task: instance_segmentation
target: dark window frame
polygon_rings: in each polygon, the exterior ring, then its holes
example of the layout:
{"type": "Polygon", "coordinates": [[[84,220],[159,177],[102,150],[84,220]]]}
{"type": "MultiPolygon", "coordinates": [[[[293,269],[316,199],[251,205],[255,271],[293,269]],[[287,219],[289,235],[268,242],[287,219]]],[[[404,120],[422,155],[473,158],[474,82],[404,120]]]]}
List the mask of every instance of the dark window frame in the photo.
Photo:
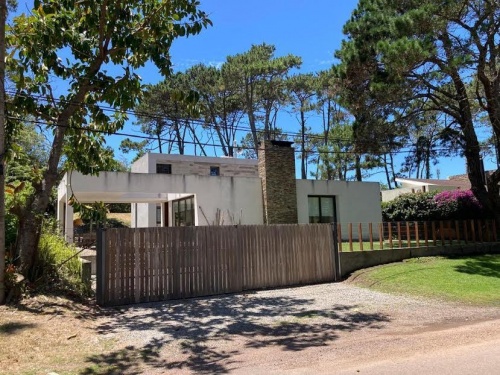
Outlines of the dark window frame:
{"type": "MultiPolygon", "coordinates": [[[[337,196],[333,195],[309,195],[307,196],[308,200],[308,209],[309,211],[310,203],[310,198],[317,198],[318,200],[319,218],[319,223],[326,223],[337,222],[337,204],[336,200],[337,196]],[[333,203],[333,221],[324,221],[324,217],[325,218],[322,214],[322,206],[321,201],[322,197],[324,199],[330,199],[333,203]]],[[[312,223],[310,213],[308,212],[309,223],[312,223]]]]}
{"type": "Polygon", "coordinates": [[[172,164],[164,163],[157,163],[156,166],[156,173],[159,174],[172,174],[172,164]]]}
{"type": "Polygon", "coordinates": [[[220,176],[220,167],[218,166],[210,166],[210,176],[220,176]]]}
{"type": "Polygon", "coordinates": [[[172,201],[172,222],[173,226],[177,227],[182,226],[195,226],[194,195],[178,199],[172,201]],[[188,200],[191,200],[190,210],[187,209],[188,204],[187,203],[188,200]],[[187,222],[188,217],[190,218],[190,222],[187,222]],[[189,210],[189,215],[187,214],[189,210]]]}

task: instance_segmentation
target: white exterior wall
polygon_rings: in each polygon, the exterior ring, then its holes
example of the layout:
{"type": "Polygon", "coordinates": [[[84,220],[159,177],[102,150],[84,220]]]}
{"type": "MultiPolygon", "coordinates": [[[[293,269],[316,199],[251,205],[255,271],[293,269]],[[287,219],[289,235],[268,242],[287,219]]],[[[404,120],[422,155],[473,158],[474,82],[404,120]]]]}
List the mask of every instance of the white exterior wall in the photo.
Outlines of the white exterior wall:
{"type": "MultiPolygon", "coordinates": [[[[344,239],[347,234],[347,223],[363,223],[363,238],[367,236],[368,223],[378,223],[382,222],[380,187],[379,182],[353,182],[325,180],[297,180],[297,195],[298,223],[305,224],[309,222],[309,217],[308,196],[312,195],[329,196],[336,196],[337,221],[342,223],[342,232],[344,239]]],[[[378,236],[378,230],[376,234],[378,236]]]]}
{"type": "MultiPolygon", "coordinates": [[[[137,216],[138,227],[156,226],[156,204],[166,202],[170,200],[190,195],[195,195],[195,225],[211,225],[215,220],[218,209],[224,217],[224,224],[233,224],[230,220],[230,216],[234,216],[234,224],[262,224],[263,218],[261,183],[260,178],[234,177],[188,176],[178,175],[113,172],[101,172],[99,176],[85,176],[73,171],[71,177],[71,185],[75,195],[80,202],[132,203],[137,202],[139,207],[132,209],[132,224],[137,216]]],[[[63,203],[67,198],[65,177],[59,186],[59,202],[63,203]]]]}
{"type": "Polygon", "coordinates": [[[426,185],[413,185],[406,183],[402,183],[403,187],[395,189],[382,191],[382,201],[385,202],[391,201],[404,194],[412,193],[427,192],[432,192],[449,191],[456,190],[459,188],[455,186],[431,185],[432,184],[426,185]]]}
{"type": "Polygon", "coordinates": [[[385,190],[381,191],[382,196],[382,200],[383,202],[387,202],[395,199],[401,195],[411,193],[413,193],[421,190],[421,186],[417,188],[398,188],[390,190],[385,190]]]}

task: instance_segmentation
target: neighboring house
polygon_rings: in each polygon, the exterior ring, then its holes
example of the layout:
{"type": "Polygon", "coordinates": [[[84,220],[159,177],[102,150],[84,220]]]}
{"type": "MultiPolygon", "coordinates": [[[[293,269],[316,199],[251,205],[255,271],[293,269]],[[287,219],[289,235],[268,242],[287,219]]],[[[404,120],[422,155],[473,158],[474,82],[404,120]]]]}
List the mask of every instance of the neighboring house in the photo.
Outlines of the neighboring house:
{"type": "Polygon", "coordinates": [[[385,202],[392,200],[403,194],[409,193],[428,192],[451,190],[467,190],[471,188],[467,175],[450,176],[447,180],[435,179],[420,179],[400,178],[396,178],[396,181],[401,184],[401,187],[396,189],[382,191],[382,201],[385,202]]]}
{"type": "Polygon", "coordinates": [[[295,175],[295,155],[291,142],[277,141],[265,141],[259,151],[259,160],[160,154],[146,154],[133,164],[131,173],[119,172],[102,172],[97,176],[87,176],[74,172],[65,175],[58,188],[58,219],[64,228],[64,232],[68,242],[73,240],[73,209],[68,201],[73,193],[80,203],[100,202],[113,203],[132,203],[131,222],[133,227],[227,225],[317,223],[321,222],[364,223],[381,221],[380,188],[377,182],[356,182],[313,180],[296,180],[295,175]]]}

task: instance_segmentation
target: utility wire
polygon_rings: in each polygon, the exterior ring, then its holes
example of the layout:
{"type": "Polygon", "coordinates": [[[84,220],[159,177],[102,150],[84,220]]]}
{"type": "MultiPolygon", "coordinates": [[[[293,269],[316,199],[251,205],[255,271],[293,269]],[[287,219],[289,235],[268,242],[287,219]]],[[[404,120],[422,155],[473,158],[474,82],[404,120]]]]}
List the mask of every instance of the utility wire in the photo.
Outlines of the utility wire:
{"type": "MultiPolygon", "coordinates": [[[[132,115],[139,118],[141,117],[161,121],[188,121],[191,123],[205,127],[209,127],[214,129],[222,127],[224,125],[217,124],[200,119],[194,118],[178,117],[154,114],[135,110],[119,110],[115,108],[98,104],[92,104],[92,106],[97,107],[102,110],[108,112],[132,115]]],[[[89,104],[67,100],[62,100],[54,98],[53,100],[57,103],[76,105],[83,108],[89,104]]],[[[34,99],[42,99],[49,103],[49,99],[42,95],[32,95],[21,94],[11,91],[7,93],[27,97],[34,99]]],[[[286,136],[292,138],[300,137],[303,134],[299,132],[287,132],[281,131],[280,135],[286,136]]],[[[347,142],[352,142],[353,139],[336,137],[328,137],[328,141],[347,142]]],[[[325,140],[325,136],[318,134],[309,134],[305,137],[309,139],[316,139],[321,141],[325,140]]],[[[242,126],[238,126],[233,130],[252,132],[251,128],[242,126]]],[[[359,144],[372,144],[374,140],[366,140],[358,139],[355,141],[359,144]]],[[[385,141],[378,143],[388,146],[392,146],[391,142],[385,141]]],[[[260,127],[255,129],[259,132],[265,131],[266,129],[260,127]]],[[[406,144],[402,147],[410,147],[411,145],[406,144]]]]}

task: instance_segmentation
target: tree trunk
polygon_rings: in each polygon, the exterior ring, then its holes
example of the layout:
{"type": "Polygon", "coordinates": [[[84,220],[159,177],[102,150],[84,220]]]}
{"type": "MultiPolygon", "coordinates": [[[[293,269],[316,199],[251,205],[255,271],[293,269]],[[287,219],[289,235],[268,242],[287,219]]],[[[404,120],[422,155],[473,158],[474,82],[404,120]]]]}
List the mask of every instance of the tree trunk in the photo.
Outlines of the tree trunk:
{"type": "Polygon", "coordinates": [[[392,175],[392,179],[394,183],[394,187],[397,188],[398,188],[398,185],[396,179],[396,173],[394,167],[394,159],[392,153],[389,153],[390,161],[391,171],[392,175]]]}
{"type": "Polygon", "coordinates": [[[45,184],[41,183],[34,183],[33,187],[35,191],[28,201],[25,206],[18,215],[19,222],[18,229],[17,249],[20,259],[20,269],[22,273],[30,279],[32,275],[30,274],[35,261],[42,228],[43,218],[50,199],[50,193],[58,180],[57,170],[52,170],[48,169],[44,175],[45,184]]]}
{"type": "Polygon", "coordinates": [[[361,156],[357,154],[355,156],[355,167],[356,177],[356,181],[362,181],[361,165],[361,156]]]}
{"type": "Polygon", "coordinates": [[[385,154],[383,155],[384,163],[384,168],[388,185],[388,189],[391,190],[392,188],[391,180],[388,167],[387,159],[387,155],[385,154]]]}
{"type": "Polygon", "coordinates": [[[5,188],[5,133],[5,52],[5,30],[7,9],[6,0],[0,0],[0,304],[5,303],[5,257],[6,253],[5,248],[5,188]]]}

